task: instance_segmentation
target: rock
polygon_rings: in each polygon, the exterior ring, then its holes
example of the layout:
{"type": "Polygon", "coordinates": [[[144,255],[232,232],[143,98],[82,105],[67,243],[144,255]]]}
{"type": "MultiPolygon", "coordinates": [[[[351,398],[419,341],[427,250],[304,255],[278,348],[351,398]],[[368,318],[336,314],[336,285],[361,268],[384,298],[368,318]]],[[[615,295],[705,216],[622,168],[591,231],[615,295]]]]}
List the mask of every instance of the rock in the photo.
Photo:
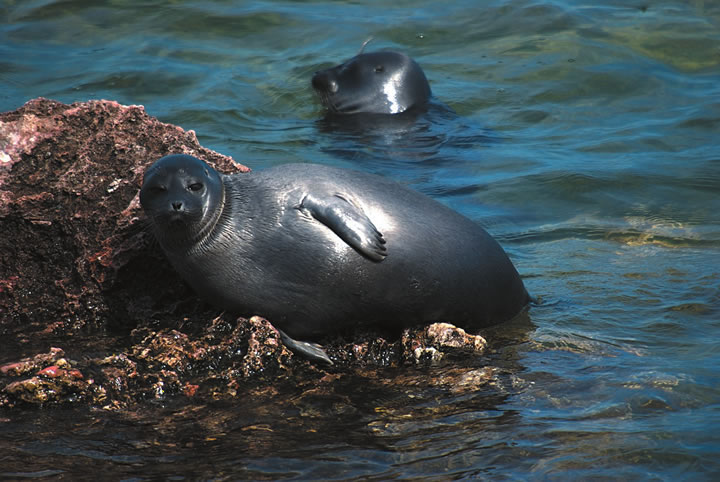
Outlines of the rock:
{"type": "Polygon", "coordinates": [[[60,348],[52,347],[48,353],[44,354],[39,354],[32,357],[25,358],[17,362],[7,364],[0,366],[0,374],[20,376],[36,371],[42,367],[55,363],[64,356],[64,351],[60,348]]]}
{"type": "Polygon", "coordinates": [[[55,404],[69,402],[87,401],[93,399],[101,389],[95,385],[93,379],[86,379],[80,370],[73,367],[73,362],[63,358],[64,350],[57,348],[51,348],[49,352],[23,359],[18,362],[7,364],[0,367],[0,373],[5,375],[22,376],[34,372],[34,376],[11,382],[4,387],[0,393],[0,406],[12,407],[19,403],[38,405],[55,404]]]}
{"type": "Polygon", "coordinates": [[[284,380],[289,386],[326,387],[334,377],[327,370],[437,363],[450,353],[482,353],[485,341],[448,324],[437,324],[405,331],[397,340],[389,341],[373,333],[359,333],[350,343],[343,339],[327,342],[327,349],[337,364],[333,368],[316,366],[289,352],[270,323],[259,316],[247,319],[223,315],[197,298],[173,270],[145,227],[138,197],[144,171],[155,160],[170,153],[184,153],[201,157],[223,172],[244,172],[250,169],[229,158],[200,146],[194,133],[159,121],[147,114],[142,106],[124,106],[112,101],[91,101],[68,105],[39,97],[12,112],[0,114],[0,335],[7,342],[0,356],[0,407],[77,403],[115,409],[149,398],[242,396],[249,383],[274,383],[284,380]],[[27,357],[28,346],[55,346],[49,352],[27,357]]]}
{"type": "Polygon", "coordinates": [[[426,361],[433,363],[439,362],[446,354],[456,354],[460,353],[483,354],[488,346],[486,341],[482,336],[469,334],[463,329],[448,323],[434,323],[417,332],[412,336],[403,337],[404,358],[417,362],[426,361]]]}
{"type": "Polygon", "coordinates": [[[158,158],[169,153],[180,152],[202,157],[226,172],[248,171],[230,158],[201,147],[194,133],[159,121],[147,115],[142,106],[123,106],[113,101],[93,101],[68,105],[40,98],[30,101],[16,111],[0,114],[0,251],[5,261],[0,266],[0,309],[9,316],[0,316],[0,329],[6,333],[21,327],[23,334],[46,330],[56,333],[74,331],[88,324],[97,325],[113,322],[130,324],[147,318],[154,304],[151,298],[174,297],[187,291],[178,278],[168,275],[169,267],[160,253],[148,252],[149,234],[142,229],[138,192],[145,169],[158,158]]]}

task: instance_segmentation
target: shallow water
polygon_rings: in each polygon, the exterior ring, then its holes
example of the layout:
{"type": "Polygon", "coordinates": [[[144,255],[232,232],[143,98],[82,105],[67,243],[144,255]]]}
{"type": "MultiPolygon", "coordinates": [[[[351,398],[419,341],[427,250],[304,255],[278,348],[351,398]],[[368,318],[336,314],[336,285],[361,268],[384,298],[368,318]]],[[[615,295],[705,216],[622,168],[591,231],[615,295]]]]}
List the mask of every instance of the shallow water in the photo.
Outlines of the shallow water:
{"type": "Polygon", "coordinates": [[[43,96],[66,102],[103,98],[143,105],[152,116],[196,131],[201,143],[256,169],[289,162],[316,162],[368,170],[398,179],[444,202],[485,226],[508,251],[530,290],[543,303],[531,309],[528,322],[496,332],[496,350],[480,364],[493,367],[492,381],[474,392],[426,383],[434,370],[455,370],[455,366],[382,372],[371,383],[359,373],[347,373],[328,395],[314,397],[285,388],[275,396],[249,393],[236,401],[198,406],[183,400],[143,408],[143,413],[104,414],[81,409],[8,413],[0,425],[0,477],[90,477],[99,473],[132,480],[156,477],[217,478],[487,477],[493,479],[560,478],[712,479],[720,474],[720,141],[720,2],[602,2],[602,6],[570,1],[467,1],[363,2],[106,2],[5,0],[0,7],[0,111],[13,110],[32,97],[43,96]],[[410,137],[381,131],[364,137],[322,129],[322,110],[309,85],[311,73],[351,57],[368,37],[375,37],[368,49],[395,48],[409,53],[423,66],[436,98],[458,114],[420,124],[410,137]]]}

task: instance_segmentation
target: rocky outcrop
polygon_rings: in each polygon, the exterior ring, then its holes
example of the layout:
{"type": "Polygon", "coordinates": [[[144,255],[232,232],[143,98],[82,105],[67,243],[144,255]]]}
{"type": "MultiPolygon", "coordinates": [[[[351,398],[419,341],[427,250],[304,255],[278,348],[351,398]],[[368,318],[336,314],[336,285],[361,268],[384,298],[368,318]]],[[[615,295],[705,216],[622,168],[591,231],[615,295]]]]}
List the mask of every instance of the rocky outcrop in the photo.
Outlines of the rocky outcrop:
{"type": "Polygon", "coordinates": [[[138,193],[146,167],[159,157],[172,152],[183,152],[204,158],[226,171],[248,170],[230,159],[200,146],[194,133],[149,117],[141,106],[124,106],[106,100],[68,105],[45,99],[34,99],[16,111],[0,115],[0,217],[2,221],[0,244],[3,260],[0,270],[0,308],[5,314],[0,320],[2,331],[26,334],[38,331],[69,334],[87,326],[98,327],[107,324],[133,324],[153,313],[157,298],[182,299],[185,288],[177,278],[170,276],[161,256],[147,249],[150,239],[142,227],[138,193]]]}

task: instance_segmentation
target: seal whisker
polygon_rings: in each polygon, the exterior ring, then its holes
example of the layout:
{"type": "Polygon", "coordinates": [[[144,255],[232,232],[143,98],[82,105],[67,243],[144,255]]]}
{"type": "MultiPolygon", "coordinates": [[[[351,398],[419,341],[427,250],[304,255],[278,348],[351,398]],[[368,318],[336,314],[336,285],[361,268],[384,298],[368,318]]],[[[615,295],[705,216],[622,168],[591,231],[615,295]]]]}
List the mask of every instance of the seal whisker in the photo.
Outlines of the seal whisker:
{"type": "Polygon", "coordinates": [[[355,55],[361,55],[363,52],[365,48],[374,38],[373,36],[370,36],[363,42],[357,54],[355,55]]]}

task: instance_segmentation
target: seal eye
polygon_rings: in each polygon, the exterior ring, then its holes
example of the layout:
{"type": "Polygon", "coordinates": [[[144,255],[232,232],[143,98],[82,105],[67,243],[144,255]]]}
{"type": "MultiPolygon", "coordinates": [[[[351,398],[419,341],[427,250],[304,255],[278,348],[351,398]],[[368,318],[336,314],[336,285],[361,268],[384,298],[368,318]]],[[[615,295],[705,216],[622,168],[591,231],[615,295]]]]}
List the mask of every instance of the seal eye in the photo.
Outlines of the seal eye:
{"type": "Polygon", "coordinates": [[[194,183],[187,186],[187,189],[193,192],[197,192],[201,190],[203,188],[203,184],[201,183],[194,183]]]}
{"type": "Polygon", "coordinates": [[[384,71],[384,66],[382,65],[377,65],[376,67],[375,65],[374,71],[378,73],[384,71]]]}
{"type": "Polygon", "coordinates": [[[152,194],[157,195],[161,194],[167,191],[167,188],[163,185],[157,185],[149,188],[149,190],[152,194]]]}

